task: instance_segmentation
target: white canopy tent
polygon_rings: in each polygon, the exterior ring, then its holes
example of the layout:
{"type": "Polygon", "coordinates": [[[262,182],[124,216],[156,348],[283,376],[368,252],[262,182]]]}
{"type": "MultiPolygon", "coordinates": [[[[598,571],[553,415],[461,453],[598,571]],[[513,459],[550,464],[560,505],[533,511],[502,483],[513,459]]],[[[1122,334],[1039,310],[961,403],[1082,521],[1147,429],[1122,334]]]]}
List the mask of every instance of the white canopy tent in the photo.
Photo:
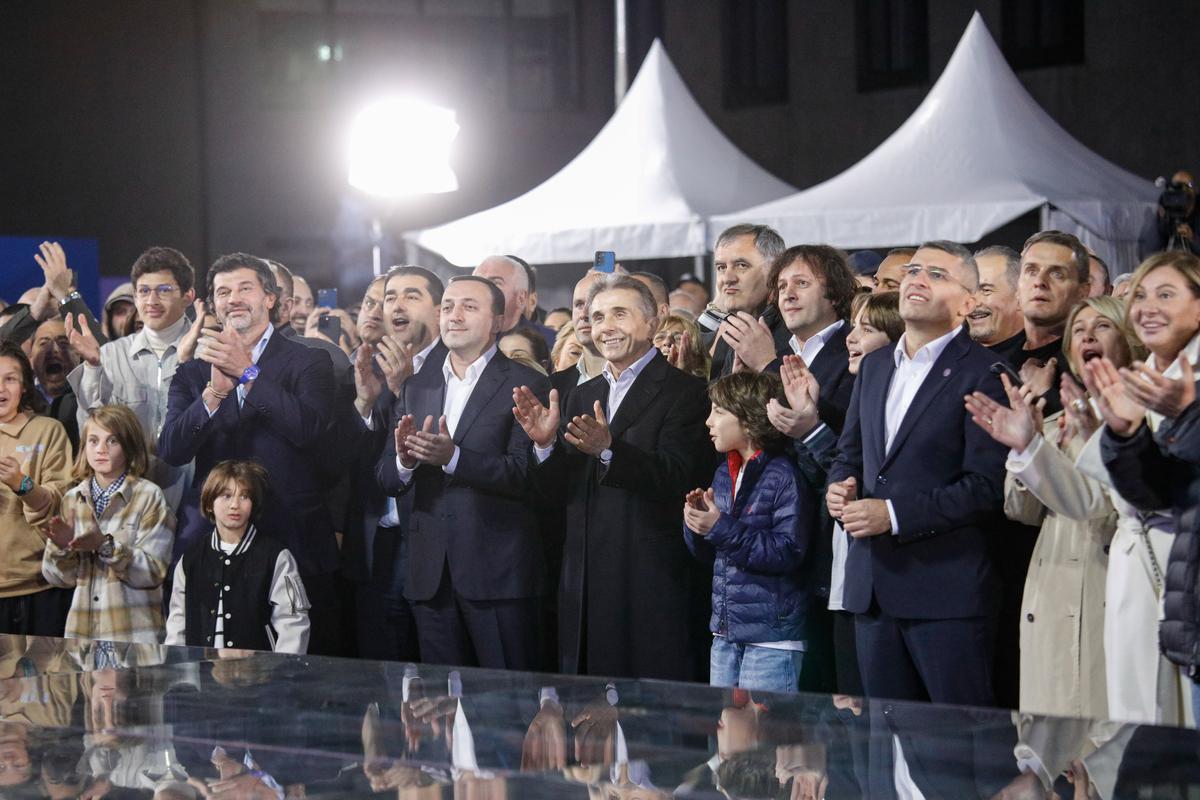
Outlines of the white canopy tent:
{"type": "Polygon", "coordinates": [[[940,239],[971,243],[1031,210],[1042,208],[1042,225],[1072,232],[1108,262],[1115,275],[1137,264],[1137,240],[1152,220],[1158,192],[1153,184],[1110,163],[1074,139],[1038,105],[1019,82],[976,11],[939,80],[910,118],[874,151],[841,174],[798,194],[713,219],[712,234],[735,222],[765,223],[776,228],[788,243],[823,242],[846,248],[884,247],[940,239]]]}
{"type": "Polygon", "coordinates": [[[660,43],[656,39],[628,92],[606,125],[580,154],[552,177],[521,196],[500,205],[436,227],[406,234],[406,242],[436,253],[456,265],[474,265],[491,253],[515,253],[531,263],[591,262],[595,250],[612,250],[622,259],[664,258],[703,255],[707,249],[707,223],[710,216],[750,202],[760,203],[793,193],[795,188],[773,177],[737,149],[715,126],[695,101],[660,43]]]}

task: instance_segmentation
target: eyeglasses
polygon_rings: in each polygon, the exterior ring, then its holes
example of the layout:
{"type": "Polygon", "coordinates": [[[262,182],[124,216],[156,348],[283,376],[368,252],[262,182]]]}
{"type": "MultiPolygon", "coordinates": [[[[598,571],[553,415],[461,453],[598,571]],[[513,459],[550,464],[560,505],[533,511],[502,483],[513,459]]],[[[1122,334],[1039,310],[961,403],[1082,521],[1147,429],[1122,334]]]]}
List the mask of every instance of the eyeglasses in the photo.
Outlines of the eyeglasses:
{"type": "Polygon", "coordinates": [[[909,264],[902,267],[901,270],[905,276],[911,278],[919,276],[923,272],[927,274],[931,282],[936,283],[940,283],[947,282],[956,284],[961,287],[969,293],[975,293],[960,281],[955,278],[947,271],[938,267],[929,267],[918,264],[909,264]]]}
{"type": "Polygon", "coordinates": [[[158,297],[166,298],[179,291],[178,287],[167,284],[162,284],[157,286],[139,286],[136,291],[137,296],[144,299],[153,294],[158,297]]]}

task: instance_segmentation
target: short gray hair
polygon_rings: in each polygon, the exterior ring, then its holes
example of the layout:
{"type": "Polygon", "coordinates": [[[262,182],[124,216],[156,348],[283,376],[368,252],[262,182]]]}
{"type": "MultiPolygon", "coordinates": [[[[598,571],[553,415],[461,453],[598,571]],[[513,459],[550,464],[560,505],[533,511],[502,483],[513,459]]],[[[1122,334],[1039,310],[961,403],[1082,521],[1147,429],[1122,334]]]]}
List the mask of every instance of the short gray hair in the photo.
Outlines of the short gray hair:
{"type": "Polygon", "coordinates": [[[974,252],[975,261],[983,257],[1002,256],[1005,260],[1006,271],[1005,275],[1011,289],[1015,292],[1019,281],[1021,260],[1020,254],[1013,249],[1003,245],[993,245],[974,252]]]}
{"type": "Polygon", "coordinates": [[[1089,253],[1077,237],[1072,234],[1056,230],[1045,230],[1034,234],[1023,244],[1022,255],[1032,246],[1043,242],[1067,248],[1072,254],[1071,260],[1075,265],[1078,283],[1086,283],[1090,281],[1090,274],[1089,253]]]}
{"type": "Polygon", "coordinates": [[[979,280],[978,266],[970,250],[960,243],[944,240],[932,240],[921,244],[917,249],[931,249],[946,253],[960,259],[969,279],[966,288],[973,293],[978,290],[979,280]]]}
{"type": "Polygon", "coordinates": [[[744,236],[754,236],[754,245],[756,250],[765,259],[765,264],[770,265],[786,248],[784,240],[779,233],[768,225],[738,224],[725,229],[718,237],[714,245],[714,249],[744,236]]]}
{"type": "Polygon", "coordinates": [[[589,290],[586,303],[589,315],[593,301],[601,292],[626,289],[636,293],[645,316],[648,320],[657,318],[658,306],[649,288],[643,283],[635,278],[626,275],[616,274],[607,274],[602,277],[598,277],[589,290]]]}
{"type": "Polygon", "coordinates": [[[1127,282],[1132,279],[1132,273],[1127,272],[1119,275],[1112,279],[1112,287],[1115,289],[1119,285],[1127,282]]]}

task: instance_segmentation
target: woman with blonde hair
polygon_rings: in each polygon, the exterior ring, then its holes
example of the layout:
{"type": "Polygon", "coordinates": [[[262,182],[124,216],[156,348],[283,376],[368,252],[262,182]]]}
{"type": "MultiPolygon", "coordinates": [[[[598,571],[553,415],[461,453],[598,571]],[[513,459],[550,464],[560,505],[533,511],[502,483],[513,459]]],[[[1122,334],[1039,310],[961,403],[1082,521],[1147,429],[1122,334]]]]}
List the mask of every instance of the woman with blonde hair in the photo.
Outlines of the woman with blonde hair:
{"type": "Polygon", "coordinates": [[[64,635],[74,638],[157,644],[164,634],[161,587],[171,558],[175,519],[159,486],[144,478],[150,460],[141,426],[133,411],[124,405],[107,405],[93,410],[83,427],[73,476],[80,482],[64,495],[61,515],[50,520],[41,573],[54,586],[75,589],[64,635]]]}
{"type": "Polygon", "coordinates": [[[1038,426],[1042,404],[1031,405],[1026,394],[1009,384],[1010,409],[973,397],[967,402],[977,420],[996,440],[1011,446],[1005,490],[1005,512],[1016,521],[1041,526],[1025,585],[1021,616],[1021,710],[1173,724],[1181,720],[1182,706],[1170,690],[1173,681],[1156,647],[1156,626],[1169,534],[1152,526],[1113,489],[1100,457],[1099,423],[1087,393],[1078,384],[1089,362],[1103,358],[1127,368],[1146,352],[1128,326],[1121,302],[1102,295],[1078,304],[1067,318],[1062,345],[1069,370],[1060,383],[1065,409],[1038,426]]]}
{"type": "Polygon", "coordinates": [[[1124,370],[1102,358],[1089,363],[1086,377],[1106,426],[1101,440],[1103,460],[1117,490],[1148,519],[1175,533],[1164,575],[1163,617],[1159,627],[1159,645],[1167,657],[1180,668],[1180,677],[1190,686],[1193,715],[1200,717],[1200,586],[1200,530],[1196,513],[1200,495],[1200,403],[1196,403],[1196,366],[1200,356],[1200,258],[1192,254],[1174,251],[1152,255],[1135,271],[1126,300],[1130,324],[1152,355],[1124,370]]]}
{"type": "Polygon", "coordinates": [[[658,348],[671,364],[685,372],[709,380],[710,356],[703,346],[699,328],[696,323],[678,314],[669,314],[662,318],[653,339],[654,346],[658,348]]]}
{"type": "Polygon", "coordinates": [[[578,342],[575,336],[575,327],[573,322],[567,322],[558,330],[551,354],[551,362],[554,373],[575,366],[584,351],[583,345],[578,342]]]}

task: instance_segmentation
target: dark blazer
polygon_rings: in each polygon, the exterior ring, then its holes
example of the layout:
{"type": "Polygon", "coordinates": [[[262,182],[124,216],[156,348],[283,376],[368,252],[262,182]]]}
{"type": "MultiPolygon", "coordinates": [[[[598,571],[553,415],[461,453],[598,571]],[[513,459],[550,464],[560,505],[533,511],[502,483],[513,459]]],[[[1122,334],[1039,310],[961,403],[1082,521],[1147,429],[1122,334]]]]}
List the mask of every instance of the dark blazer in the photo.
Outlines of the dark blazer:
{"type": "MultiPolygon", "coordinates": [[[[683,499],[688,490],[709,484],[713,452],[704,425],[709,409],[703,381],[672,367],[657,353],[633,382],[610,424],[613,458],[606,471],[598,458],[582,454],[560,436],[550,457],[535,470],[546,491],[566,499],[567,525],[559,592],[560,669],[566,673],[687,679],[695,676],[698,650],[707,653],[708,580],[691,558],[680,535],[683,499]]],[[[572,390],[562,410],[563,422],[578,414],[593,414],[596,400],[607,407],[609,385],[603,374],[572,390]]]]}
{"type": "Polygon", "coordinates": [[[1003,403],[1001,383],[988,370],[995,357],[960,331],[946,346],[921,385],[899,427],[891,450],[885,453],[885,403],[895,369],[894,347],[885,347],[863,358],[839,444],[839,453],[828,476],[830,484],[855,476],[860,498],[891,499],[900,532],[852,540],[846,566],[844,605],[850,612],[867,613],[873,594],[884,612],[896,618],[947,619],[984,616],[992,610],[995,600],[994,574],[988,554],[986,525],[1001,514],[1006,450],[972,422],[964,407],[964,396],[978,390],[1003,403]]]}
{"type": "Polygon", "coordinates": [[[319,575],[337,570],[338,556],[331,516],[325,503],[326,483],[321,477],[321,441],[333,414],[334,378],[328,355],[279,336],[274,332],[258,362],[260,373],[240,409],[236,392],[231,392],[210,418],[201,395],[210,377],[211,365],[197,358],[179,366],[170,386],[166,418],[158,442],[158,455],[171,465],[182,466],[195,458],[195,478],[183,495],[174,552],[177,559],[198,537],[206,535],[213,526],[199,515],[199,498],[204,481],[215,463],[228,459],[256,460],[268,470],[271,488],[255,525],[261,533],[284,544],[296,558],[302,575],[319,575]]]}
{"type": "MultiPolygon", "coordinates": [[[[846,340],[852,326],[847,320],[840,327],[824,345],[808,367],[819,384],[818,409],[821,420],[839,434],[842,430],[854,383],[855,376],[849,373],[846,340]]],[[[777,358],[764,370],[776,373],[780,371],[783,356],[793,353],[789,337],[783,347],[777,351],[777,358]]]]}
{"type": "MultiPolygon", "coordinates": [[[[376,479],[376,467],[398,420],[395,410],[396,397],[385,384],[373,408],[373,425],[369,430],[352,402],[347,404],[340,415],[339,446],[351,454],[350,487],[341,555],[344,574],[351,580],[364,582],[370,577],[377,557],[395,558],[397,550],[394,543],[376,542],[379,519],[387,512],[387,496],[376,479]]],[[[425,361],[440,369],[448,350],[438,339],[425,361]]],[[[406,527],[411,499],[407,496],[398,500],[397,507],[400,523],[398,534],[406,527]]]]}
{"type": "MultiPolygon", "coordinates": [[[[467,402],[453,437],[461,452],[454,475],[447,475],[441,467],[419,464],[408,484],[400,483],[393,437],[389,437],[376,468],[376,477],[386,494],[412,493],[412,508],[406,535],[409,544],[405,596],[417,602],[434,597],[447,564],[455,592],[470,600],[499,600],[537,597],[544,590],[544,554],[528,480],[530,441],[513,416],[512,392],[516,386],[527,385],[544,404],[550,388],[545,375],[510,360],[498,350],[482,373],[467,402]]],[[[441,361],[430,358],[419,372],[406,381],[394,412],[395,418],[411,413],[420,425],[425,416],[442,417],[446,393],[441,361]]]]}
{"type": "MultiPolygon", "coordinates": [[[[772,332],[776,353],[791,352],[789,342],[792,335],[784,323],[780,313],[774,304],[770,304],[758,315],[768,326],[772,332]]],[[[735,353],[722,339],[716,337],[714,332],[714,336],[716,343],[710,369],[710,382],[731,373],[734,361],[735,353]]],[[[713,339],[709,339],[706,344],[710,344],[713,339]]]]}

